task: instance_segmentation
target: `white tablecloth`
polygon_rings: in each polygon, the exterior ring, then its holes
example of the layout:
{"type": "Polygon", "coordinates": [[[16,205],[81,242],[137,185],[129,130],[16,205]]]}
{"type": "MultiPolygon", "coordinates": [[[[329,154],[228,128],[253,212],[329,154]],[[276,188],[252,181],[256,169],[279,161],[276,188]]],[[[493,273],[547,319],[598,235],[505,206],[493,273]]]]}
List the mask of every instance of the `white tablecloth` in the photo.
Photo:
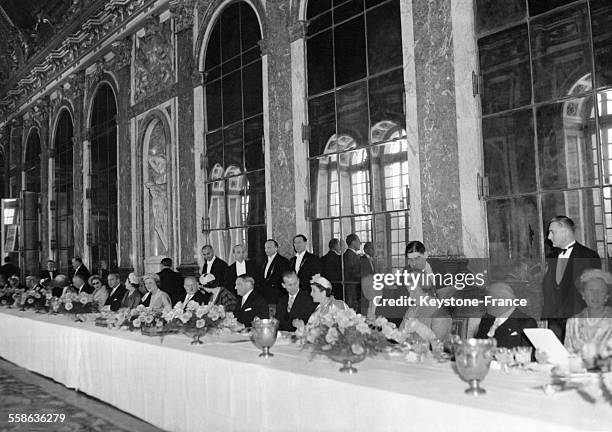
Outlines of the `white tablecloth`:
{"type": "Polygon", "coordinates": [[[357,365],[360,373],[349,376],[338,372],[339,365],[324,358],[310,360],[310,356],[294,345],[276,345],[271,351],[276,355],[270,359],[260,359],[256,348],[250,343],[229,343],[225,340],[208,338],[205,345],[191,345],[184,335],[151,338],[135,333],[101,328],[72,322],[66,316],[49,316],[3,309],[0,313],[0,356],[21,366],[91,395],[164,429],[172,431],[393,431],[401,430],[466,431],[482,430],[499,431],[568,431],[573,430],[612,431],[612,406],[587,404],[574,391],[548,396],[535,387],[548,381],[547,375],[535,373],[507,375],[492,370],[482,384],[488,391],[487,396],[474,398],[463,393],[467,385],[454,374],[449,364],[411,364],[399,359],[368,359],[357,365]]]}

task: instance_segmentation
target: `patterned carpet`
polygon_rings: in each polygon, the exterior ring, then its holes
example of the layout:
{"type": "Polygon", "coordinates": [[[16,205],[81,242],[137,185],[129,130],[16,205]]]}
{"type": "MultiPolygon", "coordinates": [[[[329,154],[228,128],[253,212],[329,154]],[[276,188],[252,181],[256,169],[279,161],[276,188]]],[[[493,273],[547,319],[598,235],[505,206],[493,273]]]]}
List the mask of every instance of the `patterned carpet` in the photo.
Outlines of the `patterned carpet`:
{"type": "Polygon", "coordinates": [[[0,358],[0,432],[26,432],[45,431],[70,432],[74,431],[85,432],[164,432],[149,424],[90,397],[69,389],[46,378],[37,375],[4,360],[0,358]],[[57,416],[55,422],[13,422],[9,423],[9,414],[47,414],[47,420],[50,414],[65,414],[65,419],[62,423],[57,416]]]}

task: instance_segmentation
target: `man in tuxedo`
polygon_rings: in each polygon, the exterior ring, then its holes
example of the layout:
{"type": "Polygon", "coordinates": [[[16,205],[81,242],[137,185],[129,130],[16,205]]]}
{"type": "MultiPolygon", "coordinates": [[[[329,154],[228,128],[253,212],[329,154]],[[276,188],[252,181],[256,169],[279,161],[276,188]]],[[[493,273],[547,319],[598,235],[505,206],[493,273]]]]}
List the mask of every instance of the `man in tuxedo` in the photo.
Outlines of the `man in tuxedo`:
{"type": "Polygon", "coordinates": [[[273,239],[268,239],[264,245],[264,249],[267,259],[263,269],[262,282],[260,290],[266,299],[267,303],[276,305],[281,292],[282,275],[289,269],[289,260],[278,253],[278,243],[273,239]]]}
{"type": "Polygon", "coordinates": [[[180,273],[172,270],[173,263],[170,258],[165,258],[161,260],[161,271],[157,273],[160,278],[160,288],[168,294],[173,306],[180,300],[184,299],[185,293],[183,286],[183,278],[180,273]]]}
{"type": "Polygon", "coordinates": [[[210,245],[204,245],[201,250],[202,255],[205,261],[202,270],[202,274],[211,274],[215,276],[215,280],[223,286],[224,284],[224,276],[226,271],[228,267],[227,263],[223,260],[215,255],[213,247],[210,245]]]}
{"type": "Polygon", "coordinates": [[[343,255],[344,279],[344,284],[345,288],[344,292],[345,296],[345,301],[349,307],[359,313],[361,310],[361,285],[360,262],[360,257],[358,253],[361,245],[359,237],[356,234],[352,233],[347,236],[346,241],[348,248],[343,255]]]}
{"type": "Polygon", "coordinates": [[[206,297],[199,289],[198,282],[195,277],[188,276],[184,280],[184,288],[186,293],[185,298],[181,299],[183,306],[183,310],[186,310],[187,306],[190,301],[194,301],[200,305],[205,303],[206,297]]]}
{"type": "Polygon", "coordinates": [[[293,243],[296,254],[290,261],[290,268],[295,271],[300,281],[300,288],[308,293],[310,292],[310,281],[315,274],[320,274],[321,268],[319,258],[315,255],[306,251],[307,239],[304,235],[298,234],[293,238],[293,243]]]}
{"type": "Polygon", "coordinates": [[[286,294],[282,295],[279,299],[276,308],[276,318],[279,322],[279,330],[292,331],[296,330],[292,323],[296,319],[302,320],[306,324],[309,318],[316,308],[316,304],[313,301],[312,296],[299,288],[299,280],[294,270],[287,270],[282,276],[282,287],[286,290],[286,294]]]}
{"type": "Polygon", "coordinates": [[[42,270],[39,275],[41,280],[42,279],[46,279],[53,280],[58,273],[56,269],[56,265],[54,260],[48,260],[46,266],[46,270],[42,270]]]}
{"type": "Polygon", "coordinates": [[[373,275],[375,272],[374,260],[375,250],[374,246],[372,242],[366,242],[363,247],[364,253],[360,258],[361,289],[362,297],[362,310],[367,310],[367,316],[374,319],[375,313],[375,306],[372,300],[377,295],[379,295],[378,291],[373,289],[373,275]]]}
{"type": "Polygon", "coordinates": [[[12,276],[18,276],[19,278],[20,272],[20,268],[13,264],[12,265],[11,258],[8,256],[4,258],[4,263],[0,268],[0,274],[4,275],[7,280],[12,276]]]}
{"type": "Polygon", "coordinates": [[[83,278],[79,275],[75,274],[72,279],[72,285],[75,290],[77,294],[85,293],[87,294],[91,294],[94,292],[94,288],[87,284],[83,278]]]}
{"type": "Polygon", "coordinates": [[[601,261],[597,252],[582,245],[575,240],[575,224],[571,219],[565,216],[556,216],[550,221],[548,238],[555,248],[547,259],[547,271],[543,280],[543,301],[542,319],[548,319],[548,326],[563,343],[565,335],[565,326],[567,319],[578,313],[586,306],[582,298],[576,289],[575,282],[586,269],[593,268],[601,268],[601,261]]]}
{"type": "Polygon", "coordinates": [[[83,263],[82,259],[79,257],[74,257],[72,260],[72,264],[73,272],[72,276],[79,276],[82,280],[87,281],[91,275],[89,271],[85,265],[83,263]]]}
{"type": "Polygon", "coordinates": [[[246,255],[245,247],[240,244],[233,247],[232,252],[235,262],[227,268],[224,277],[224,287],[237,296],[236,287],[237,276],[246,275],[252,277],[255,281],[259,278],[257,266],[253,261],[245,259],[246,255]]]}
{"type": "Polygon", "coordinates": [[[344,299],[344,295],[342,287],[342,256],[340,239],[333,238],[328,242],[329,252],[320,258],[321,268],[321,275],[332,283],[332,293],[335,298],[342,300],[344,299]]]}
{"type": "Polygon", "coordinates": [[[241,301],[241,305],[235,313],[236,319],[247,327],[251,327],[253,319],[257,316],[262,319],[268,318],[269,314],[268,305],[264,297],[256,291],[254,290],[255,284],[255,280],[250,276],[244,274],[237,277],[235,284],[235,290],[242,299],[241,301]]]}
{"type": "Polygon", "coordinates": [[[121,306],[122,301],[124,296],[127,291],[125,287],[120,283],[120,278],[119,274],[113,272],[108,274],[107,280],[110,293],[105,302],[105,306],[109,306],[111,311],[117,311],[121,306]]]}

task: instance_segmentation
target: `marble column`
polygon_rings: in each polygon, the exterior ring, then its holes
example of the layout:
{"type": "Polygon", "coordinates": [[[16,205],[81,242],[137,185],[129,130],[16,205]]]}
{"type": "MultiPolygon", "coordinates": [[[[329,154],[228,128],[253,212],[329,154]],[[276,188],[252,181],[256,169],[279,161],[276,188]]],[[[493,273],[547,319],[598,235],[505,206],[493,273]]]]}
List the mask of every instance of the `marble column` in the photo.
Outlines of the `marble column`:
{"type": "Polygon", "coordinates": [[[463,254],[462,225],[460,191],[454,68],[453,35],[451,19],[451,0],[412,0],[416,85],[416,94],[420,169],[421,177],[421,206],[423,230],[423,240],[432,255],[463,254]]]}
{"type": "MultiPolygon", "coordinates": [[[[288,257],[293,254],[292,239],[295,234],[296,222],[294,161],[294,138],[292,112],[292,78],[291,68],[292,64],[289,27],[290,17],[290,2],[282,0],[266,1],[266,24],[267,32],[263,54],[267,62],[267,84],[264,79],[264,99],[264,122],[268,125],[266,148],[269,165],[266,172],[269,187],[266,191],[270,208],[268,212],[269,218],[267,222],[269,235],[277,240],[280,246],[280,253],[288,257]],[[268,112],[268,121],[265,122],[266,108],[268,112]]],[[[296,146],[304,143],[295,143],[296,146]]]]}

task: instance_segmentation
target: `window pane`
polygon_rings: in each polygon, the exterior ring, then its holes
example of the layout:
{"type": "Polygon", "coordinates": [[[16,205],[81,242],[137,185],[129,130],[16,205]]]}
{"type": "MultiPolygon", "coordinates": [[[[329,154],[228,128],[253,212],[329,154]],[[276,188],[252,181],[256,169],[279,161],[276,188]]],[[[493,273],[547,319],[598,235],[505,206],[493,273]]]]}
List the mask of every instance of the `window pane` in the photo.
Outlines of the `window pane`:
{"type": "Polygon", "coordinates": [[[482,107],[484,115],[522,106],[531,103],[531,93],[528,38],[526,24],[518,27],[501,32],[479,40],[480,64],[483,81],[482,107]]]}
{"type": "Polygon", "coordinates": [[[582,79],[591,73],[591,62],[586,7],[583,5],[532,21],[531,34],[532,53],[534,61],[534,88],[536,101],[544,101],[554,98],[576,93],[574,86],[576,81],[582,79]]]}
{"type": "Polygon", "coordinates": [[[310,174],[311,214],[313,218],[327,217],[332,216],[338,216],[340,207],[340,193],[338,181],[338,167],[337,165],[338,155],[330,155],[314,159],[310,161],[310,174]]]}
{"type": "Polygon", "coordinates": [[[307,18],[309,19],[321,13],[330,9],[331,7],[331,0],[311,0],[313,1],[308,1],[307,6],[307,18]]]}
{"type": "MultiPolygon", "coordinates": [[[[227,224],[225,202],[225,180],[218,180],[207,185],[208,195],[208,213],[210,228],[212,230],[225,228],[227,224]]],[[[216,252],[219,249],[215,248],[216,252]]]]}
{"type": "Polygon", "coordinates": [[[500,2],[497,0],[477,0],[477,31],[482,32],[487,31],[524,18],[526,14],[525,0],[507,0],[500,2]]]}
{"type": "Polygon", "coordinates": [[[309,95],[314,95],[332,88],[334,84],[333,63],[332,34],[331,29],[307,40],[307,54],[308,91],[309,95]]]}
{"type": "Polygon", "coordinates": [[[334,45],[336,86],[340,86],[362,78],[366,75],[365,34],[364,19],[362,15],[350,21],[335,27],[334,34],[334,45]]]}
{"type": "Polygon", "coordinates": [[[335,136],[336,130],[335,107],[335,101],[334,94],[330,93],[310,100],[308,103],[309,111],[310,136],[309,145],[310,156],[317,156],[326,152],[326,147],[331,138],[335,136]]]}
{"type": "Polygon", "coordinates": [[[263,108],[262,95],[262,69],[261,61],[257,61],[244,68],[243,73],[243,90],[244,112],[244,118],[247,118],[262,112],[263,108]]]}
{"type": "Polygon", "coordinates": [[[529,7],[529,11],[530,17],[553,9],[560,6],[574,2],[576,0],[528,0],[529,7]]]}
{"type": "Polygon", "coordinates": [[[363,214],[371,212],[371,190],[370,167],[370,158],[366,149],[359,149],[354,151],[341,153],[338,157],[340,169],[339,175],[340,185],[340,210],[342,215],[355,214],[363,214]]]}
{"type": "Polygon", "coordinates": [[[206,85],[207,126],[207,130],[213,130],[219,128],[221,125],[222,114],[221,107],[221,81],[219,80],[206,85]]]}
{"type": "Polygon", "coordinates": [[[370,119],[370,139],[372,144],[400,137],[405,135],[404,92],[403,69],[397,69],[386,74],[370,80],[369,85],[370,119]]]}
{"type": "Polygon", "coordinates": [[[267,236],[266,228],[264,225],[261,226],[248,227],[246,234],[247,236],[246,244],[247,242],[247,252],[249,259],[255,261],[256,265],[260,267],[265,266],[263,259],[265,255],[262,251],[264,250],[264,246],[267,236]]]}
{"type": "Polygon", "coordinates": [[[589,105],[590,98],[586,97],[544,106],[537,108],[537,116],[540,172],[541,184],[542,188],[562,188],[598,184],[598,177],[592,148],[595,144],[591,136],[588,132],[588,124],[585,117],[590,112],[589,105]]]}
{"type": "Polygon", "coordinates": [[[224,130],[223,134],[224,146],[224,166],[227,170],[232,165],[238,168],[240,173],[244,169],[243,160],[243,135],[242,124],[238,123],[224,130]]]}
{"type": "Polygon", "coordinates": [[[264,224],[265,222],[266,205],[265,188],[265,174],[263,170],[262,170],[247,174],[246,189],[244,204],[247,213],[246,216],[246,223],[249,225],[264,224]]]}
{"type": "Polygon", "coordinates": [[[210,38],[207,45],[206,52],[206,58],[205,71],[208,71],[214,67],[220,64],[221,60],[220,49],[220,24],[218,20],[211,33],[210,38]]]}
{"type": "Polygon", "coordinates": [[[240,6],[241,20],[240,20],[242,51],[245,51],[257,45],[260,39],[260,32],[258,19],[253,8],[244,2],[239,2],[240,6]]]}
{"type": "Polygon", "coordinates": [[[404,253],[406,245],[409,240],[409,212],[390,212],[375,215],[374,223],[373,227],[374,231],[374,240],[375,253],[374,262],[375,272],[380,272],[389,273],[404,269],[405,263],[404,253]]]}
{"type": "Polygon", "coordinates": [[[608,0],[591,0],[591,9],[592,32],[595,61],[595,79],[598,88],[606,86],[612,85],[612,25],[612,3],[608,0]]]}
{"type": "Polygon", "coordinates": [[[262,140],[263,134],[263,120],[261,115],[245,121],[244,125],[245,143],[244,141],[245,149],[245,158],[246,170],[249,171],[264,168],[264,152],[262,140]]]}
{"type": "MultiPolygon", "coordinates": [[[[603,182],[606,184],[612,184],[612,90],[597,93],[598,105],[601,151],[601,168],[603,175],[603,182]]],[[[595,144],[594,131],[594,125],[591,118],[588,123],[588,133],[592,138],[593,145],[595,144]]],[[[597,149],[594,145],[592,149],[593,160],[596,160],[597,149]]],[[[594,165],[593,169],[598,168],[594,165]]]]}
{"type": "Polygon", "coordinates": [[[373,191],[373,199],[375,211],[385,211],[405,209],[409,209],[409,180],[408,157],[408,147],[406,139],[402,139],[381,145],[372,148],[372,162],[371,166],[372,174],[371,186],[373,191]]]}
{"type": "Polygon", "coordinates": [[[240,2],[236,2],[228,6],[221,15],[221,43],[222,61],[225,61],[239,54],[240,48],[239,15],[240,2]]]}
{"type": "Polygon", "coordinates": [[[532,191],[536,190],[535,153],[532,112],[531,110],[523,110],[512,113],[483,119],[483,141],[485,174],[488,178],[489,188],[489,195],[493,196],[532,191]]]}
{"type": "Polygon", "coordinates": [[[222,81],[223,97],[222,103],[223,109],[223,126],[228,125],[240,119],[242,115],[242,102],[241,79],[240,71],[238,70],[224,77],[222,81]]]}
{"type": "Polygon", "coordinates": [[[246,219],[247,209],[245,205],[246,200],[244,195],[245,191],[245,175],[232,176],[226,180],[226,187],[225,196],[227,212],[228,227],[242,226],[246,224],[246,219]]]}
{"type": "MultiPolygon", "coordinates": [[[[344,137],[350,139],[350,146],[363,146],[368,144],[368,111],[367,86],[365,82],[361,82],[337,91],[338,129],[338,133],[339,141],[344,137]]],[[[351,147],[340,147],[341,142],[338,143],[340,151],[351,147]]]]}
{"type": "Polygon", "coordinates": [[[206,135],[206,146],[207,168],[209,175],[209,179],[212,179],[222,177],[224,164],[223,157],[223,138],[222,131],[212,132],[206,135]],[[221,176],[217,173],[213,172],[216,165],[221,169],[221,176]]]}
{"type": "Polygon", "coordinates": [[[374,9],[368,11],[366,15],[367,31],[368,64],[369,74],[374,74],[402,64],[401,27],[399,5],[399,1],[396,0],[374,9]]]}
{"type": "Polygon", "coordinates": [[[344,21],[358,14],[363,12],[364,8],[363,4],[363,0],[351,0],[337,7],[335,7],[333,12],[334,18],[334,24],[344,21]]]}

